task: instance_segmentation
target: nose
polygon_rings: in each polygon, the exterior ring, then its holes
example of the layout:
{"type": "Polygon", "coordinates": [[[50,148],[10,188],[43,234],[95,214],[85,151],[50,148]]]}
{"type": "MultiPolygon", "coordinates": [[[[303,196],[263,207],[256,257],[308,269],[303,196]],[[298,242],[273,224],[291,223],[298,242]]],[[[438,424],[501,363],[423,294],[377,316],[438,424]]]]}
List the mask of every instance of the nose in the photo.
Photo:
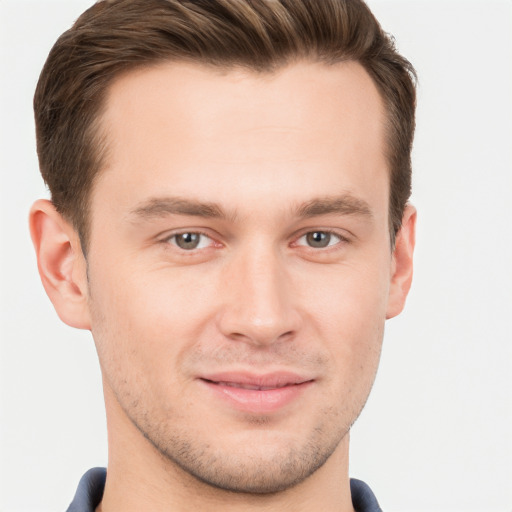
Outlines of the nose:
{"type": "Polygon", "coordinates": [[[244,342],[256,346],[268,346],[279,341],[290,340],[295,336],[300,326],[300,315],[295,303],[292,280],[280,255],[271,250],[259,250],[236,258],[226,267],[224,289],[220,294],[222,306],[218,318],[218,326],[223,335],[231,340],[244,342]]]}

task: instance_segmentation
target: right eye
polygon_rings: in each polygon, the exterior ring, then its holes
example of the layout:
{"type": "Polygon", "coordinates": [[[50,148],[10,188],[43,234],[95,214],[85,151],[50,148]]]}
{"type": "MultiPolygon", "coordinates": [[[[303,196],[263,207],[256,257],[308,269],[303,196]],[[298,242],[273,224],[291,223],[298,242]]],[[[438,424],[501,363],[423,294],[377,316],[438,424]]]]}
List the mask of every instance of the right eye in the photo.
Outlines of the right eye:
{"type": "Polygon", "coordinates": [[[181,233],[175,234],[167,238],[165,241],[174,245],[182,250],[189,251],[206,248],[210,246],[214,243],[212,239],[206,235],[202,233],[196,232],[185,232],[181,233]]]}

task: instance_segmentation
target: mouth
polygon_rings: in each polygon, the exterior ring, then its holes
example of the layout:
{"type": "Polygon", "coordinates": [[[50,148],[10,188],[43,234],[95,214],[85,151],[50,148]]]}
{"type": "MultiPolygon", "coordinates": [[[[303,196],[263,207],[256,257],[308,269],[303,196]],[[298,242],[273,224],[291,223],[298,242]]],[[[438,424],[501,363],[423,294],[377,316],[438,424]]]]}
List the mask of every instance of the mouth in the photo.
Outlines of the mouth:
{"type": "Polygon", "coordinates": [[[241,389],[265,391],[276,389],[280,389],[287,386],[292,385],[300,385],[298,384],[287,384],[271,386],[263,386],[247,384],[225,381],[221,381],[217,382],[213,381],[209,381],[205,379],[207,382],[211,382],[212,384],[216,384],[220,386],[226,386],[241,389]]]}
{"type": "Polygon", "coordinates": [[[262,374],[258,375],[249,373],[225,373],[204,376],[199,379],[214,397],[230,407],[245,412],[256,414],[268,414],[283,409],[299,399],[305,390],[314,383],[314,379],[289,372],[277,372],[279,373],[262,374]]]}

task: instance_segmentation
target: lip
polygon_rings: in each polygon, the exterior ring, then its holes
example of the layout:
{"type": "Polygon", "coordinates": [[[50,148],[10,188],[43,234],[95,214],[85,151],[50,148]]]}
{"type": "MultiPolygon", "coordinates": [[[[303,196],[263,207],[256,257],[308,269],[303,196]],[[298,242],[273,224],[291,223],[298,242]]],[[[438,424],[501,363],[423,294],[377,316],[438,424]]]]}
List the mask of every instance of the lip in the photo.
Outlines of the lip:
{"type": "Polygon", "coordinates": [[[199,380],[215,398],[222,400],[230,406],[243,412],[255,414],[269,414],[280,410],[298,399],[307,388],[313,383],[314,379],[291,372],[277,372],[262,374],[257,374],[242,372],[225,372],[201,376],[199,380]]]}

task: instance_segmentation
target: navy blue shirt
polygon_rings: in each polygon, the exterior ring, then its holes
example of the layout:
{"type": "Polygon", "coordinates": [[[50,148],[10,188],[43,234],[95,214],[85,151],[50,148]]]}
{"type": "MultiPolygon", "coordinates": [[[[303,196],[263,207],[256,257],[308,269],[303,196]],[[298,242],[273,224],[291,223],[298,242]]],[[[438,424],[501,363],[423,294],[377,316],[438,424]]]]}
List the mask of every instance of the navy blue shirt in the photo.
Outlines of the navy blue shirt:
{"type": "MultiPolygon", "coordinates": [[[[67,512],[93,512],[101,501],[104,489],[106,476],[106,468],[93,468],[84,474],[81,480],[74,498],[67,512]]],[[[351,479],[350,483],[353,506],[357,512],[382,512],[382,511],[373,493],[367,484],[359,480],[351,479]]]]}

